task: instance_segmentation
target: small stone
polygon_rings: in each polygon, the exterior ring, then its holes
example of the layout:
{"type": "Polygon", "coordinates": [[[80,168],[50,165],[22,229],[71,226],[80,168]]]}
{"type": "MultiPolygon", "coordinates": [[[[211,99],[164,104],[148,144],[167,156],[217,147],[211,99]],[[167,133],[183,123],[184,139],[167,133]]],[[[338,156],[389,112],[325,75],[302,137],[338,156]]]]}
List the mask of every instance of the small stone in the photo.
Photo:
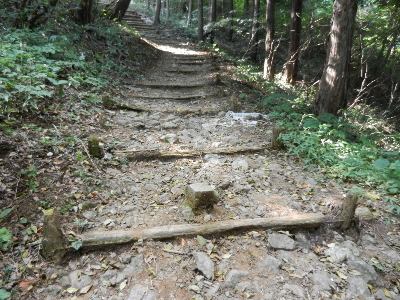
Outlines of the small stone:
{"type": "Polygon", "coordinates": [[[155,292],[149,291],[149,288],[145,286],[137,284],[133,286],[127,299],[128,300],[153,300],[157,299],[156,294],[155,292]]]}
{"type": "Polygon", "coordinates": [[[225,282],[225,286],[228,288],[234,288],[239,281],[244,277],[249,275],[249,273],[244,271],[236,270],[230,270],[226,276],[225,282]]]}
{"type": "Polygon", "coordinates": [[[296,249],[297,246],[295,241],[286,235],[284,234],[270,234],[268,237],[268,241],[272,248],[279,249],[289,250],[293,250],[296,249]]]}
{"type": "Polygon", "coordinates": [[[82,273],[82,271],[78,270],[71,272],[68,276],[68,277],[71,287],[75,288],[80,289],[92,283],[91,277],[82,273]]]}
{"type": "Polygon", "coordinates": [[[162,124],[161,125],[162,129],[170,130],[173,129],[177,129],[179,126],[176,124],[172,122],[166,122],[162,124]]]}
{"type": "Polygon", "coordinates": [[[354,257],[359,256],[359,251],[354,243],[350,241],[346,241],[342,243],[331,248],[326,249],[324,252],[327,255],[331,256],[337,264],[347,259],[353,259],[354,261],[354,257]]]}
{"type": "Polygon", "coordinates": [[[283,287],[283,289],[287,289],[288,290],[298,297],[302,299],[305,299],[304,290],[303,288],[297,285],[291,284],[285,284],[283,287]]]}
{"type": "Polygon", "coordinates": [[[266,277],[268,273],[278,271],[282,263],[280,260],[272,256],[268,255],[259,263],[260,275],[264,277],[266,277]]]}
{"type": "Polygon", "coordinates": [[[320,270],[315,272],[314,272],[312,277],[314,281],[314,284],[320,287],[319,289],[322,290],[330,291],[335,288],[336,288],[336,284],[334,282],[329,276],[327,272],[320,270]]]}
{"type": "Polygon", "coordinates": [[[125,264],[129,264],[131,262],[132,258],[132,257],[129,253],[125,253],[125,252],[121,254],[119,258],[120,261],[125,264]]]}
{"type": "Polygon", "coordinates": [[[242,159],[237,159],[232,162],[232,169],[239,170],[244,170],[244,171],[248,170],[249,166],[248,162],[246,160],[242,159]]]}
{"type": "Polygon", "coordinates": [[[193,257],[196,263],[197,267],[198,270],[207,278],[211,280],[214,278],[214,263],[205,252],[193,252],[193,257]]]}
{"type": "Polygon", "coordinates": [[[297,233],[295,236],[297,242],[300,247],[307,249],[312,249],[312,244],[303,233],[297,233]]]}
{"type": "Polygon", "coordinates": [[[282,169],[281,165],[276,163],[271,163],[273,164],[269,164],[267,167],[268,170],[275,171],[281,171],[282,169]]]}
{"type": "Polygon", "coordinates": [[[356,270],[360,272],[362,276],[362,277],[367,283],[376,285],[378,282],[379,277],[377,273],[373,267],[361,259],[357,257],[353,259],[348,261],[348,269],[352,270],[356,270]]]}
{"type": "Polygon", "coordinates": [[[369,299],[373,300],[374,298],[371,294],[367,284],[363,279],[359,277],[352,276],[348,278],[347,283],[348,281],[348,286],[345,299],[351,300],[349,299],[365,299],[365,300],[369,299]]]}

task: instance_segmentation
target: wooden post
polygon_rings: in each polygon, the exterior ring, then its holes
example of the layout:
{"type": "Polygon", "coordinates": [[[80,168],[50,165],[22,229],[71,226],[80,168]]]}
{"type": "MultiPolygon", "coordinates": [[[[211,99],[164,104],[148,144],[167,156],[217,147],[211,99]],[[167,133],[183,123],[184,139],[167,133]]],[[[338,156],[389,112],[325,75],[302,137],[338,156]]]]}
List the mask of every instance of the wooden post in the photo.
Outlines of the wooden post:
{"type": "Polygon", "coordinates": [[[340,228],[343,230],[347,230],[350,226],[352,221],[354,220],[355,212],[357,205],[358,200],[358,196],[348,194],[344,199],[342,205],[342,209],[339,220],[341,224],[340,228]]]}
{"type": "Polygon", "coordinates": [[[284,133],[284,129],[281,127],[273,127],[272,130],[271,145],[271,149],[274,150],[280,150],[284,148],[284,145],[278,138],[281,133],[284,133]]]}

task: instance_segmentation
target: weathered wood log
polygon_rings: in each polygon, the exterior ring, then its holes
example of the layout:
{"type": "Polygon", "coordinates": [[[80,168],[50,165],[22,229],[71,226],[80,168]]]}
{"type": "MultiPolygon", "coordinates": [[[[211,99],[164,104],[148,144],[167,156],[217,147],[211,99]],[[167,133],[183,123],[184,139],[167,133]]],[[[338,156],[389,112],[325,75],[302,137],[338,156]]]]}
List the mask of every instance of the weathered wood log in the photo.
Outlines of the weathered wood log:
{"type": "Polygon", "coordinates": [[[58,264],[60,263],[67,252],[67,247],[68,243],[62,232],[61,227],[60,219],[59,215],[55,214],[53,209],[48,209],[50,210],[44,211],[44,218],[42,246],[41,247],[40,254],[46,259],[53,261],[58,264]]]}
{"type": "Polygon", "coordinates": [[[214,108],[204,108],[182,107],[178,107],[170,108],[170,109],[162,107],[154,108],[146,106],[134,105],[123,103],[115,103],[115,108],[133,111],[142,112],[160,112],[167,113],[190,114],[215,114],[219,113],[222,109],[214,108]]]}
{"type": "Polygon", "coordinates": [[[280,217],[270,218],[245,219],[233,220],[219,221],[202,224],[194,224],[172,225],[149,228],[139,228],[131,230],[121,230],[101,231],[87,232],[77,237],[82,241],[83,247],[92,247],[104,245],[121,244],[135,241],[141,239],[160,239],[191,235],[207,235],[225,232],[233,230],[254,229],[272,229],[315,228],[321,225],[324,220],[324,215],[321,213],[306,213],[280,217]]]}
{"type": "Polygon", "coordinates": [[[117,151],[113,152],[118,156],[140,159],[150,159],[164,157],[164,158],[185,157],[189,157],[202,155],[210,153],[217,154],[231,154],[243,152],[254,152],[259,151],[265,148],[262,146],[255,146],[251,147],[245,146],[239,146],[241,147],[221,148],[207,149],[193,150],[189,150],[173,151],[153,149],[131,150],[127,150],[117,151]]]}
{"type": "Polygon", "coordinates": [[[346,230],[350,227],[351,223],[354,219],[355,213],[355,209],[356,211],[358,201],[358,197],[355,195],[348,194],[343,200],[342,206],[342,210],[340,215],[339,220],[341,224],[340,227],[342,230],[346,230]]]}
{"type": "Polygon", "coordinates": [[[271,145],[271,149],[276,150],[280,150],[284,148],[284,145],[280,139],[279,141],[279,135],[282,133],[284,133],[284,129],[281,127],[273,127],[272,130],[271,145]]]}

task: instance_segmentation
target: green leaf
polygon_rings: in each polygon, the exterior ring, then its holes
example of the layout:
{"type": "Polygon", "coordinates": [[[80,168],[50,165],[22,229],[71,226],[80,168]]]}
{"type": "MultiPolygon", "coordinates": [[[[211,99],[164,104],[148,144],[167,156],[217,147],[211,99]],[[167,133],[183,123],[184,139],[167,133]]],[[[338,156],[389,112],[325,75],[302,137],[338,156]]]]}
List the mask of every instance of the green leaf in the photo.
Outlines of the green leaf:
{"type": "Polygon", "coordinates": [[[0,213],[0,219],[3,218],[9,214],[13,209],[14,208],[10,208],[6,209],[0,213]]]}
{"type": "Polygon", "coordinates": [[[3,289],[0,289],[0,300],[4,300],[9,299],[10,295],[10,293],[3,289]]]}
{"type": "Polygon", "coordinates": [[[375,159],[374,164],[373,162],[375,168],[380,169],[385,169],[390,165],[390,161],[386,159],[382,158],[380,158],[376,160],[375,159]]]}
{"type": "Polygon", "coordinates": [[[21,218],[20,219],[20,223],[22,224],[26,224],[28,222],[27,218],[23,217],[21,218]]]}
{"type": "Polygon", "coordinates": [[[200,246],[204,246],[206,244],[206,240],[201,236],[199,235],[198,234],[196,238],[200,246]]]}
{"type": "Polygon", "coordinates": [[[82,241],[80,240],[76,240],[72,242],[71,245],[75,250],[77,250],[81,248],[82,246],[82,241]]]}

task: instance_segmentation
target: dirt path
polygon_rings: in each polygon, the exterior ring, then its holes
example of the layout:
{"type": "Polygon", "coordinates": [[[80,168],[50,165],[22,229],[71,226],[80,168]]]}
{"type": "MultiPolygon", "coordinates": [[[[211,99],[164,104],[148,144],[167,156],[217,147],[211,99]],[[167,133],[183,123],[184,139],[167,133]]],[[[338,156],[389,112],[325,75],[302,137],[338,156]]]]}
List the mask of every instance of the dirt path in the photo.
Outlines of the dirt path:
{"type": "MultiPolygon", "coordinates": [[[[133,13],[129,13],[127,19],[132,25],[137,27],[148,41],[163,51],[157,65],[143,77],[122,88],[120,101],[129,106],[142,108],[145,112],[123,110],[109,111],[106,116],[108,130],[101,133],[104,141],[118,141],[118,150],[108,156],[120,157],[122,164],[104,171],[103,182],[106,186],[91,203],[91,207],[83,207],[80,213],[87,223],[86,228],[93,231],[193,223],[205,223],[221,220],[282,216],[310,212],[334,214],[344,192],[335,182],[326,180],[317,170],[306,171],[303,165],[284,153],[268,151],[272,123],[261,115],[245,119],[236,119],[237,115],[226,113],[233,104],[230,98],[244,91],[225,76],[226,67],[220,58],[166,32],[158,32],[133,13]],[[195,183],[205,183],[215,187],[221,198],[211,211],[195,216],[182,203],[185,199],[183,192],[186,186],[195,183]],[[143,155],[147,151],[165,151],[177,154],[188,150],[199,151],[203,154],[186,157],[161,158],[143,155]],[[258,150],[230,154],[215,154],[217,149],[240,149],[240,147],[253,147],[258,150]]],[[[400,299],[398,278],[389,265],[399,265],[399,252],[387,245],[371,226],[361,221],[361,231],[351,231],[343,235],[325,228],[306,232],[298,231],[289,232],[255,231],[237,232],[233,234],[199,237],[181,237],[162,241],[140,240],[131,245],[88,252],[70,261],[66,267],[46,270],[47,278],[53,278],[47,286],[37,291],[41,299],[69,298],[68,287],[76,299],[264,299],[376,299],[390,299],[383,293],[388,292],[394,299],[400,299]],[[371,258],[376,258],[384,265],[385,273],[374,267],[371,258]]],[[[253,96],[249,90],[244,90],[249,98],[253,96]]]]}

